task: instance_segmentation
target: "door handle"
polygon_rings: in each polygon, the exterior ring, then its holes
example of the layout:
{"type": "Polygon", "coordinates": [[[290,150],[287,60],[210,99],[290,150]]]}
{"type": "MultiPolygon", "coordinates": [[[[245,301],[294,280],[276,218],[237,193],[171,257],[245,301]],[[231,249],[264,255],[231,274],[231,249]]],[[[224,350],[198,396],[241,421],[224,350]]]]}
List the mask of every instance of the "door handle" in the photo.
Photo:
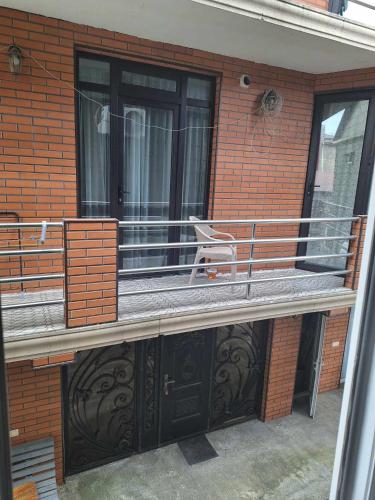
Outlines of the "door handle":
{"type": "Polygon", "coordinates": [[[119,185],[118,188],[118,203],[120,206],[123,202],[123,190],[122,186],[119,185]]]}
{"type": "Polygon", "coordinates": [[[169,394],[169,385],[175,383],[175,380],[170,380],[168,374],[164,374],[163,385],[163,389],[164,395],[168,396],[169,394]]]}
{"type": "Polygon", "coordinates": [[[129,191],[124,190],[122,186],[120,184],[118,187],[118,204],[121,205],[123,203],[124,195],[126,195],[130,193],[129,191]]]}

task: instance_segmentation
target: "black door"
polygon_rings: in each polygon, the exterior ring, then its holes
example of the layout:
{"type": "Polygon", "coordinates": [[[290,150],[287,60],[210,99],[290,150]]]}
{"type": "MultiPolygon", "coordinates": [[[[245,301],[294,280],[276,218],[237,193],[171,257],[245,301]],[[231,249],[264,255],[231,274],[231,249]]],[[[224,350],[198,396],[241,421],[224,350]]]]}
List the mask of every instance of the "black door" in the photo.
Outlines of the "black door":
{"type": "MultiPolygon", "coordinates": [[[[214,96],[214,78],[207,76],[89,54],[77,54],[77,85],[81,92],[77,101],[77,110],[79,138],[79,157],[80,215],[84,217],[101,216],[111,216],[126,221],[187,219],[191,215],[206,219],[208,212],[209,165],[213,122],[214,96]]],[[[163,251],[123,252],[120,265],[131,269],[164,265],[168,263],[183,264],[194,259],[194,248],[180,250],[163,251]]],[[[181,228],[139,227],[135,229],[126,228],[126,242],[144,243],[194,240],[194,232],[192,227],[181,228]]]]}
{"type": "MultiPolygon", "coordinates": [[[[302,218],[321,218],[325,217],[342,218],[366,214],[374,162],[375,104],[375,91],[360,91],[316,96],[314,115],[304,203],[302,218]]],[[[338,255],[348,253],[348,240],[300,243],[298,250],[298,255],[338,255]]],[[[341,236],[350,234],[351,222],[312,223],[301,225],[300,236],[341,236]]],[[[338,256],[316,259],[299,263],[298,266],[310,270],[318,270],[344,269],[347,258],[338,256]]]]}
{"type": "Polygon", "coordinates": [[[298,406],[298,401],[305,406],[308,402],[308,413],[313,418],[315,414],[322,362],[323,347],[325,328],[325,316],[320,313],[312,313],[304,315],[302,325],[301,335],[298,358],[294,394],[294,401],[298,406]]]}
{"type": "Polygon", "coordinates": [[[214,337],[211,331],[201,331],[168,336],[162,339],[162,354],[160,418],[160,442],[164,443],[202,432],[207,431],[209,416],[209,399],[211,371],[212,346],[214,337]]]}
{"type": "Polygon", "coordinates": [[[317,335],[318,315],[319,314],[313,313],[304,315],[302,324],[298,358],[295,383],[294,396],[295,399],[302,398],[307,398],[310,394],[310,389],[312,382],[312,376],[315,348],[317,335]]]}

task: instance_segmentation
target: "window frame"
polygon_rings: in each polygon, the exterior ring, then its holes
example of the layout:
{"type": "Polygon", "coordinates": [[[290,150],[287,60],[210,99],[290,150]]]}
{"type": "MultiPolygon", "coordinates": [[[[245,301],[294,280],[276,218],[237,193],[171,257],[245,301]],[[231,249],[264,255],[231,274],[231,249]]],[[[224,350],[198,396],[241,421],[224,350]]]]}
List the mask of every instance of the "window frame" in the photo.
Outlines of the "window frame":
{"type": "MultiPolygon", "coordinates": [[[[122,128],[120,121],[115,115],[121,114],[121,103],[124,99],[164,103],[168,103],[179,108],[177,127],[182,130],[186,125],[187,106],[206,108],[210,109],[210,132],[208,142],[207,164],[203,205],[204,209],[204,218],[208,217],[209,207],[210,185],[212,165],[213,131],[215,115],[216,93],[216,76],[162,66],[152,63],[121,59],[80,50],[75,51],[75,81],[76,87],[80,92],[93,91],[109,93],[110,97],[110,110],[112,114],[110,118],[110,162],[109,166],[110,194],[110,205],[109,212],[111,217],[121,219],[121,209],[118,202],[119,195],[120,163],[122,155],[120,149],[120,136],[122,128]],[[109,85],[79,81],[79,61],[81,57],[88,59],[102,60],[110,63],[110,80],[109,85]],[[137,73],[177,80],[176,92],[129,84],[121,82],[122,70],[133,71],[137,73]],[[209,81],[211,85],[211,94],[208,100],[187,98],[187,82],[189,77],[209,81]]],[[[176,161],[172,168],[171,192],[175,195],[170,201],[175,220],[180,220],[182,203],[183,187],[184,149],[186,136],[185,132],[178,132],[176,161]]],[[[82,187],[81,142],[79,122],[79,102],[80,96],[76,94],[76,125],[77,181],[77,212],[79,217],[85,217],[82,205],[82,187]]],[[[169,231],[169,241],[180,241],[181,228],[170,226],[169,231]]],[[[178,263],[179,249],[172,249],[170,253],[171,262],[178,263]]]]}
{"type": "MultiPolygon", "coordinates": [[[[375,89],[367,89],[357,90],[341,91],[315,94],[308,162],[306,175],[302,210],[301,218],[310,218],[311,214],[313,198],[313,188],[316,174],[316,170],[319,151],[322,112],[325,104],[332,102],[349,102],[355,100],[367,100],[369,101],[358,180],[353,215],[366,215],[368,210],[368,203],[369,199],[371,182],[374,168],[375,152],[375,143],[372,139],[375,135],[375,89]]],[[[296,267],[310,271],[316,272],[333,271],[337,269],[330,267],[302,261],[296,263],[296,267]]],[[[306,256],[307,244],[303,242],[298,244],[297,249],[297,256],[306,256]]],[[[299,237],[307,237],[309,233],[309,224],[300,224],[299,237]]]]}

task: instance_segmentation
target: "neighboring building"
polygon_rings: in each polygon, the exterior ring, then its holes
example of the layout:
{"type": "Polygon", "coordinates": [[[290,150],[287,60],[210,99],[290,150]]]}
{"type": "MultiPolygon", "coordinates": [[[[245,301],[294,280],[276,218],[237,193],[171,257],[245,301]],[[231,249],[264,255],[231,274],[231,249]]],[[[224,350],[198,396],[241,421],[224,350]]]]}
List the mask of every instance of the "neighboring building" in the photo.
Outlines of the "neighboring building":
{"type": "Polygon", "coordinates": [[[254,418],[266,421],[290,414],[295,397],[311,398],[311,415],[315,410],[317,393],[338,388],[350,312],[354,302],[366,220],[365,216],[374,161],[375,95],[375,31],[328,13],[327,0],[298,3],[270,0],[261,2],[193,0],[151,0],[146,2],[81,0],[79,8],[70,1],[0,1],[0,42],[1,264],[2,301],[10,401],[10,419],[14,445],[50,435],[54,438],[58,481],[68,474],[192,435],[254,418]],[[241,240],[262,240],[257,244],[238,243],[238,285],[230,285],[229,266],[223,267],[223,275],[212,281],[203,273],[189,285],[189,267],[195,256],[195,235],[192,226],[155,224],[159,221],[186,221],[190,216],[226,222],[215,226],[241,240]],[[23,66],[19,73],[10,70],[9,45],[20,47],[23,66]],[[299,219],[330,217],[330,222],[300,223],[299,219]],[[274,105],[272,113],[264,107],[265,94],[274,105]]]}

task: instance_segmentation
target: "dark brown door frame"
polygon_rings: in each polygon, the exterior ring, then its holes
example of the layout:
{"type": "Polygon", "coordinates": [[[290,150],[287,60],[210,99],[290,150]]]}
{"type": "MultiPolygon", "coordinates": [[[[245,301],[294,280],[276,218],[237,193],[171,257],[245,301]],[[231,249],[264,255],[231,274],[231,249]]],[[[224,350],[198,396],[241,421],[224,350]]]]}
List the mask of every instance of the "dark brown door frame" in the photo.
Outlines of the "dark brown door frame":
{"type": "MultiPolygon", "coordinates": [[[[324,104],[332,102],[347,102],[355,100],[369,100],[369,104],[363,146],[353,215],[366,215],[369,197],[372,174],[374,166],[375,154],[375,89],[365,89],[361,90],[316,94],[314,101],[314,106],[309,154],[305,186],[303,205],[301,217],[306,218],[311,217],[312,205],[317,163],[319,151],[321,120],[324,104]]],[[[334,270],[331,267],[313,264],[308,262],[297,262],[296,267],[316,272],[334,270]]],[[[309,224],[301,224],[299,234],[300,237],[307,237],[309,233],[309,224]]],[[[300,256],[306,255],[307,243],[299,243],[297,249],[297,255],[300,256]]]]}

